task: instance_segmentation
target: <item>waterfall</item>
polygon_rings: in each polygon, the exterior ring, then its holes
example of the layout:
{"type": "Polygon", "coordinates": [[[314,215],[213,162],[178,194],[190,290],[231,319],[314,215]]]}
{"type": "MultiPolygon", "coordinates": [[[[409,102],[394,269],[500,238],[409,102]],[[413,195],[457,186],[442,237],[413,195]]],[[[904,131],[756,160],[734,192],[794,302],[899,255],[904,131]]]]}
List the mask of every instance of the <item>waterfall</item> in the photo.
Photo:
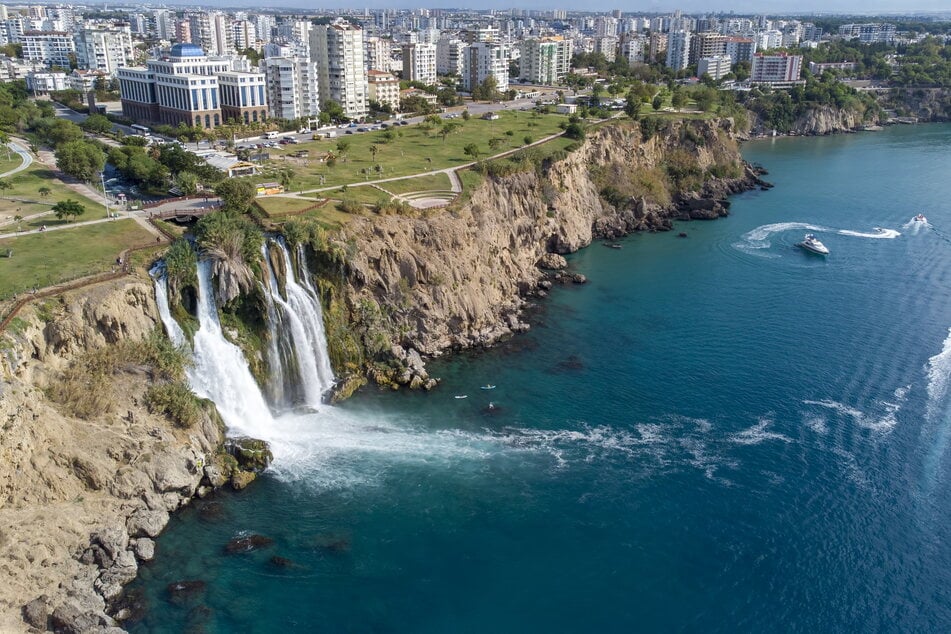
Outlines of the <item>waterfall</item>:
{"type": "MultiPolygon", "coordinates": [[[[212,399],[230,431],[264,439],[274,419],[261,391],[253,377],[242,351],[224,337],[218,317],[215,303],[210,261],[201,261],[198,265],[198,318],[200,326],[192,341],[192,363],[187,372],[187,378],[192,389],[199,397],[212,399]]],[[[181,328],[171,315],[168,303],[166,280],[163,275],[155,280],[157,302],[160,314],[169,336],[175,344],[183,343],[185,338],[181,328]]]]}
{"type": "Polygon", "coordinates": [[[270,326],[269,358],[272,375],[269,380],[272,397],[281,399],[274,403],[285,407],[301,403],[315,408],[321,404],[322,395],[332,384],[334,379],[328,356],[321,306],[312,283],[303,250],[298,251],[298,267],[294,266],[288,249],[282,238],[275,238],[262,247],[262,254],[268,273],[265,288],[270,326]],[[270,257],[272,249],[277,250],[286,271],[283,295],[270,257]]]}

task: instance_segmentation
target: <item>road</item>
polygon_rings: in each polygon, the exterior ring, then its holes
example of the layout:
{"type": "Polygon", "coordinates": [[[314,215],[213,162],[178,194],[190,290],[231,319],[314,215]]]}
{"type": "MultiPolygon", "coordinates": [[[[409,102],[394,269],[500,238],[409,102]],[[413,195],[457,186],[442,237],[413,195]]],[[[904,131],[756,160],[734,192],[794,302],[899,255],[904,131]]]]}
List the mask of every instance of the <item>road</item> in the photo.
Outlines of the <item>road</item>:
{"type": "Polygon", "coordinates": [[[0,179],[17,173],[29,168],[33,161],[32,156],[27,148],[14,141],[10,141],[7,145],[21,157],[22,161],[21,165],[0,175],[0,179]]]}

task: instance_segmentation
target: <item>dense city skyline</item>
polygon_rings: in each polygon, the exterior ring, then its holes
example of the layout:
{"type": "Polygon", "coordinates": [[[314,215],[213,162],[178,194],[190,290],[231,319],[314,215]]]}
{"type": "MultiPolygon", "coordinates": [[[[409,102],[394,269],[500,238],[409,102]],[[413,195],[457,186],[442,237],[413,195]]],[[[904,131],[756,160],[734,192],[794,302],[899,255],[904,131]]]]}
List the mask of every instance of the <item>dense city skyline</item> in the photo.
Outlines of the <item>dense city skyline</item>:
{"type": "MultiPolygon", "coordinates": [[[[951,14],[947,3],[942,0],[916,0],[913,6],[905,6],[892,0],[855,1],[830,3],[819,0],[808,0],[804,2],[792,2],[788,0],[770,0],[766,1],[740,0],[725,3],[648,1],[631,8],[608,0],[584,7],[587,12],[609,12],[618,8],[626,14],[666,13],[678,10],[689,14],[732,13],[747,15],[773,14],[778,15],[884,15],[951,14]]],[[[545,10],[562,9],[574,12],[578,9],[541,0],[523,0],[516,2],[505,0],[453,0],[449,3],[439,0],[408,3],[404,0],[374,0],[370,2],[343,0],[317,8],[306,0],[283,0],[270,9],[300,8],[315,13],[337,9],[367,9],[371,11],[383,9],[411,10],[418,9],[505,10],[510,9],[545,10]]],[[[170,2],[165,4],[177,6],[200,6],[204,8],[241,8],[258,7],[259,3],[253,0],[215,0],[208,2],[170,2]]]]}

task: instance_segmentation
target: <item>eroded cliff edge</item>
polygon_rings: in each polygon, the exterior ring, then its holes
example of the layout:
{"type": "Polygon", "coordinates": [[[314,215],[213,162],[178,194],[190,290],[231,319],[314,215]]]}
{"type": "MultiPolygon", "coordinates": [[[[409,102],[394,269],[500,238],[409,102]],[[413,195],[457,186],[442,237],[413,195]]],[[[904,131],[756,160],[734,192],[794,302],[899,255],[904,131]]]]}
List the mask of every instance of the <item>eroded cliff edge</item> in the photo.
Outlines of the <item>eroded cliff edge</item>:
{"type": "Polygon", "coordinates": [[[135,578],[139,564],[154,557],[154,541],[175,510],[224,481],[229,461],[222,455],[223,427],[212,404],[202,403],[188,426],[147,405],[149,386],[164,385],[182,358],[163,336],[150,281],[133,277],[87,287],[31,306],[20,313],[0,337],[0,574],[0,631],[120,632],[114,620],[123,586],[135,578]]]}
{"type": "Polygon", "coordinates": [[[672,219],[709,219],[728,214],[728,195],[764,184],[741,159],[731,120],[674,120],[657,123],[615,122],[591,131],[573,151],[526,166],[486,166],[484,180],[466,205],[428,217],[376,216],[352,220],[336,239],[349,253],[341,274],[318,271],[325,279],[329,342],[339,361],[347,361],[346,350],[361,342],[370,361],[369,375],[382,383],[426,385],[416,353],[433,356],[452,350],[488,345],[511,332],[526,328],[520,314],[531,299],[544,294],[554,280],[537,265],[552,254],[568,254],[601,238],[612,239],[631,232],[670,229],[672,219]],[[334,324],[342,318],[348,328],[334,324]]]}

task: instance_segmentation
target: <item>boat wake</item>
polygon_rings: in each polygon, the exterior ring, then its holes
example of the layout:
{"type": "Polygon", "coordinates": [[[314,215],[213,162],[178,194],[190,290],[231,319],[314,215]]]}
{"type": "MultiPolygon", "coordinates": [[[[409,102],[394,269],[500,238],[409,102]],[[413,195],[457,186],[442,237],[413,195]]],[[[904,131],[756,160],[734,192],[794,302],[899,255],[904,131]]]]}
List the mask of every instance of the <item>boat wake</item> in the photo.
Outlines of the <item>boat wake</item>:
{"type": "Polygon", "coordinates": [[[917,235],[922,232],[932,229],[934,228],[929,222],[912,219],[905,223],[901,228],[911,235],[917,235]]]}
{"type": "Polygon", "coordinates": [[[929,495],[934,490],[951,437],[951,417],[948,412],[948,393],[951,386],[951,328],[949,328],[948,335],[943,344],[941,352],[931,357],[926,365],[927,385],[926,425],[923,429],[923,440],[928,446],[925,453],[924,466],[924,480],[925,492],[929,495]]]}
{"type": "Polygon", "coordinates": [[[902,233],[893,229],[877,228],[873,231],[858,231],[847,229],[839,229],[799,222],[788,222],[763,225],[752,230],[743,235],[741,241],[734,244],[735,248],[752,253],[769,249],[772,245],[771,237],[777,234],[791,231],[821,233],[829,233],[846,236],[873,239],[893,239],[899,237],[902,233]]]}

